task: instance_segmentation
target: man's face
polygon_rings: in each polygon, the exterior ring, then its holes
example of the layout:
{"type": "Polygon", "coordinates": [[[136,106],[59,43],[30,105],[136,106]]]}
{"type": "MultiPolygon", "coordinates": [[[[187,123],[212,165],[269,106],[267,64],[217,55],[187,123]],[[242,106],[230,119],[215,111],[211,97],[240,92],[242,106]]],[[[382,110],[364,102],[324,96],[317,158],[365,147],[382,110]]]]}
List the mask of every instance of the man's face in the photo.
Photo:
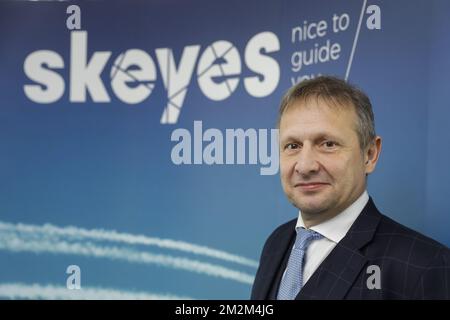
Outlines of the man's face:
{"type": "Polygon", "coordinates": [[[356,131],[357,116],[353,108],[330,106],[321,99],[311,98],[305,102],[301,101],[294,102],[283,115],[280,122],[280,171],[282,186],[288,198],[295,206],[301,210],[303,216],[308,216],[314,220],[326,220],[336,215],[353,203],[365,189],[366,169],[364,155],[361,149],[356,131]]]}

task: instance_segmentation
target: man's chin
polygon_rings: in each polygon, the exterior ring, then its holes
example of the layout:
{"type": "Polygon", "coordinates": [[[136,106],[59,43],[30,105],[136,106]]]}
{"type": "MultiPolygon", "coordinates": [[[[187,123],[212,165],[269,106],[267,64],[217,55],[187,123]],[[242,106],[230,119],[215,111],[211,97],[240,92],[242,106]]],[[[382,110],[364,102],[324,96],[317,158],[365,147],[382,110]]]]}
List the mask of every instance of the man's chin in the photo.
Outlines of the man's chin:
{"type": "Polygon", "coordinates": [[[319,214],[320,214],[329,210],[329,206],[327,202],[323,200],[315,199],[315,201],[294,201],[293,203],[302,213],[310,215],[319,214]]]}
{"type": "Polygon", "coordinates": [[[299,210],[303,213],[301,214],[312,215],[318,215],[326,211],[327,211],[328,208],[323,206],[300,206],[302,205],[298,206],[299,210]]]}
{"type": "Polygon", "coordinates": [[[333,201],[330,201],[332,197],[328,190],[323,190],[315,192],[302,192],[296,189],[291,192],[288,197],[291,203],[296,207],[303,212],[319,213],[327,210],[333,201]]]}
{"type": "Polygon", "coordinates": [[[321,206],[311,205],[310,203],[306,204],[306,203],[299,201],[294,200],[296,199],[290,199],[291,204],[302,212],[320,212],[321,210],[321,206]]]}

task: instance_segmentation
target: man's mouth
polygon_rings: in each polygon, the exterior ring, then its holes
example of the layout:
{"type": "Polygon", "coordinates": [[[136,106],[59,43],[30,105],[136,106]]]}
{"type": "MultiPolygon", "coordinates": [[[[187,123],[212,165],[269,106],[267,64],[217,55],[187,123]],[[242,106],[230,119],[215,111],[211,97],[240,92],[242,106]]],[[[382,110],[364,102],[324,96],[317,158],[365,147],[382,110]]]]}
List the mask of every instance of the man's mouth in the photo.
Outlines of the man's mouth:
{"type": "Polygon", "coordinates": [[[328,185],[329,185],[328,183],[318,182],[310,182],[306,183],[299,183],[295,184],[295,188],[298,188],[303,191],[315,191],[323,188],[328,185]]]}

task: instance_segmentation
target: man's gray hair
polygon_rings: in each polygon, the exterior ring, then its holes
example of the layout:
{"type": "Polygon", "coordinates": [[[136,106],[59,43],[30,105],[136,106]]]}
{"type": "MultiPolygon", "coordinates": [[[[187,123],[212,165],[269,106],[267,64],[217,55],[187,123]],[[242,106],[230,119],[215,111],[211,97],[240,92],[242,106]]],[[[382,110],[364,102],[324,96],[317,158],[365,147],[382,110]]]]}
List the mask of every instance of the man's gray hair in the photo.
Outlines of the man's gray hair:
{"type": "Polygon", "coordinates": [[[341,79],[330,76],[320,76],[312,79],[303,81],[289,89],[284,96],[281,102],[279,112],[277,126],[279,128],[281,119],[284,113],[292,106],[294,102],[300,101],[307,102],[310,98],[322,99],[326,102],[341,107],[352,106],[357,114],[358,122],[355,128],[359,139],[361,149],[365,150],[376,138],[374,116],[370,100],[366,94],[358,88],[341,79]]]}

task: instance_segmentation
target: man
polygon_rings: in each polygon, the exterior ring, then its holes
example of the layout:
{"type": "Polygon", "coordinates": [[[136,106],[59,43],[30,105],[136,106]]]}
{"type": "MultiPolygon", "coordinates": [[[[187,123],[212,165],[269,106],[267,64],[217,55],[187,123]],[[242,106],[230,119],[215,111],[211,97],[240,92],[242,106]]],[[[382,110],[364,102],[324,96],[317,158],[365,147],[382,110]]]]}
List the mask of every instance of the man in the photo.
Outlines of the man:
{"type": "Polygon", "coordinates": [[[450,299],[450,254],[448,248],[441,244],[401,225],[380,213],[366,191],[367,176],[374,171],[381,151],[382,139],[375,134],[373,113],[369,98],[358,89],[337,78],[323,76],[303,82],[291,88],[282,99],[278,120],[280,148],[280,173],[283,189],[290,202],[300,210],[298,218],[278,227],[267,240],[261,255],[260,265],[252,288],[252,299],[450,299]]]}

